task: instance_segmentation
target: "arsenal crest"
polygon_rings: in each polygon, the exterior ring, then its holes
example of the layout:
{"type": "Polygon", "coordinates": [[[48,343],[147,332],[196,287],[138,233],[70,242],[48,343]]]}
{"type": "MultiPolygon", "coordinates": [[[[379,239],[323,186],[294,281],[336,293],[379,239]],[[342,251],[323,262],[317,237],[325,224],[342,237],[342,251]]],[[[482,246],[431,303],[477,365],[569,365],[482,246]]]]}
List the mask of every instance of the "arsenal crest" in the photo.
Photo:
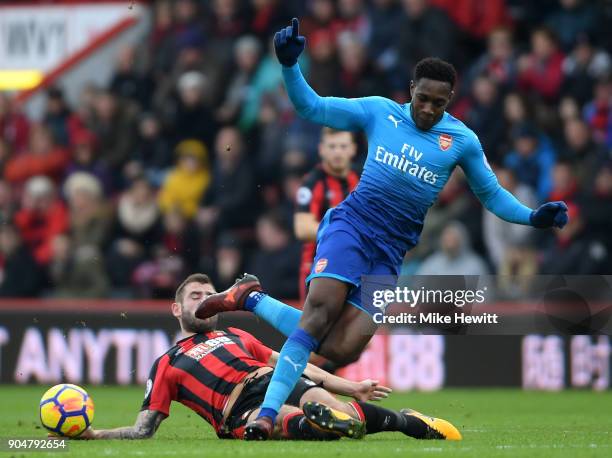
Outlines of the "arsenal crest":
{"type": "Polygon", "coordinates": [[[451,135],[445,134],[441,134],[438,139],[440,149],[443,151],[447,151],[452,145],[453,139],[451,135]]]}
{"type": "Polygon", "coordinates": [[[316,263],[314,271],[316,272],[314,273],[320,273],[325,270],[326,266],[327,268],[328,261],[326,258],[322,258],[316,263]]]}

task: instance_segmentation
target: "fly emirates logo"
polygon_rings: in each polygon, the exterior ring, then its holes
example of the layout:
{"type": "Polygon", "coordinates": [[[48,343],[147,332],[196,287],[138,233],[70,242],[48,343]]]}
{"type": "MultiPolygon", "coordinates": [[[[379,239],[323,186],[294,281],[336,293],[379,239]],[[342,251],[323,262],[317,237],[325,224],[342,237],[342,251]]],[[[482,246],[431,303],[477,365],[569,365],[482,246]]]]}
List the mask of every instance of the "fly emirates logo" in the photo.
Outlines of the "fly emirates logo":
{"type": "Polygon", "coordinates": [[[425,182],[432,185],[436,183],[438,175],[429,170],[424,166],[419,165],[418,162],[422,157],[423,153],[418,151],[412,146],[404,143],[399,154],[387,150],[382,146],[377,146],[375,154],[375,160],[395,168],[405,173],[412,175],[425,182]]]}

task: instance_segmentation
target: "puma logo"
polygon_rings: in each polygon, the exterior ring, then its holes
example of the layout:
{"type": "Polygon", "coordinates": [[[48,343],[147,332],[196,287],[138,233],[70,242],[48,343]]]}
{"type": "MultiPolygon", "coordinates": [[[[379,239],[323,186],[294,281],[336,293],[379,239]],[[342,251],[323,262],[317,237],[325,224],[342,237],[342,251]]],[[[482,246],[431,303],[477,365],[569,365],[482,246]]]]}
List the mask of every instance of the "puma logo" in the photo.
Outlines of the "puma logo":
{"type": "Polygon", "coordinates": [[[291,364],[294,368],[295,372],[297,372],[299,371],[301,367],[300,364],[296,363],[288,356],[284,356],[283,359],[291,364]]]}
{"type": "Polygon", "coordinates": [[[396,128],[397,128],[399,123],[403,121],[401,120],[396,120],[393,115],[389,114],[387,119],[391,120],[394,123],[395,127],[396,128]]]}

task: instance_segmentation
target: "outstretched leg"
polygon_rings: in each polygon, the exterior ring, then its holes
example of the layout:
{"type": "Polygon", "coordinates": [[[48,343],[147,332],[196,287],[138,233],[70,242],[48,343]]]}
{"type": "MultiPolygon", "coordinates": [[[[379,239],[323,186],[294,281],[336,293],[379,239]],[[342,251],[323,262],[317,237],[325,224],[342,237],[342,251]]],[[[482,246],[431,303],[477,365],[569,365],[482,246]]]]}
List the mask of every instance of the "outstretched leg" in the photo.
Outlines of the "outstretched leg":
{"type": "Polygon", "coordinates": [[[302,311],[284,303],[262,292],[255,291],[250,293],[246,299],[244,309],[251,312],[268,323],[277,330],[288,337],[298,326],[302,315],[302,311]]]}
{"type": "Polygon", "coordinates": [[[313,408],[312,404],[322,404],[336,411],[342,412],[364,423],[367,435],[382,432],[401,432],[410,437],[418,439],[434,439],[461,440],[461,435],[455,427],[445,420],[427,416],[410,409],[404,409],[398,412],[372,403],[359,401],[343,402],[322,388],[314,388],[305,392],[301,397],[300,404],[306,414],[306,419],[320,426],[320,418],[308,418],[310,413],[318,414],[321,409],[313,408]]]}
{"type": "Polygon", "coordinates": [[[250,311],[270,324],[286,336],[290,335],[298,326],[302,312],[264,293],[257,277],[250,274],[244,274],[228,289],[206,297],[198,307],[195,314],[198,319],[206,319],[219,313],[242,310],[250,311]]]}

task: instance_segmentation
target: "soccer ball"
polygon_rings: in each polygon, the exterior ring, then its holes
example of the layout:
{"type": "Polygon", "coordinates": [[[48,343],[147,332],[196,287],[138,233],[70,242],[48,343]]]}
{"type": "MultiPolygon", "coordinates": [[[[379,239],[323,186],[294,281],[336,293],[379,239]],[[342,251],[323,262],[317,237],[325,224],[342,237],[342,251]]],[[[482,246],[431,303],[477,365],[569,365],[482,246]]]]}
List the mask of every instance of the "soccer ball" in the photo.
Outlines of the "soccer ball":
{"type": "Polygon", "coordinates": [[[40,401],[40,418],[43,426],[55,435],[62,436],[73,437],[77,436],[87,429],[93,421],[94,415],[94,405],[92,399],[83,388],[72,384],[58,384],[45,392],[40,401]]]}

